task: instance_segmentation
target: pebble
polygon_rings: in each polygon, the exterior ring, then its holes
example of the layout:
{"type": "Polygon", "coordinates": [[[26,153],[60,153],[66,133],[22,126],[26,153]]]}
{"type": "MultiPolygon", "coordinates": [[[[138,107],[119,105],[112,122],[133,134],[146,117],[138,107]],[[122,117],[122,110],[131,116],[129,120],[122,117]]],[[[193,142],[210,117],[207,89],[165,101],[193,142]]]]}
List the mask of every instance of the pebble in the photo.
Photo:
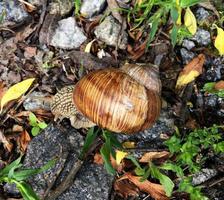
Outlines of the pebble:
{"type": "Polygon", "coordinates": [[[121,49],[125,49],[127,45],[127,38],[128,36],[126,32],[124,31],[120,33],[121,25],[111,16],[107,16],[104,21],[97,27],[96,28],[94,32],[97,38],[98,39],[106,43],[107,45],[116,46],[117,44],[118,37],[121,37],[121,41],[119,45],[117,46],[121,49]]]}
{"type": "Polygon", "coordinates": [[[193,41],[186,39],[184,39],[182,45],[182,46],[188,50],[190,50],[195,47],[195,43],[193,41]]]}
{"type": "Polygon", "coordinates": [[[197,45],[205,46],[209,45],[211,43],[211,39],[210,32],[206,30],[199,28],[198,28],[196,33],[191,39],[196,42],[199,44],[197,45]]]}
{"type": "Polygon", "coordinates": [[[203,169],[199,172],[193,175],[192,183],[193,185],[197,185],[201,184],[217,175],[217,171],[215,169],[211,169],[205,168],[203,169]]]}
{"type": "Polygon", "coordinates": [[[199,7],[196,12],[196,15],[197,21],[202,21],[206,20],[209,16],[210,15],[209,12],[202,7],[199,7]]]}
{"type": "Polygon", "coordinates": [[[52,46],[64,49],[74,49],[79,47],[87,38],[83,33],[82,29],[78,27],[74,18],[72,17],[70,17],[59,21],[58,23],[59,25],[56,30],[52,38],[50,43],[52,46]]]}
{"type": "Polygon", "coordinates": [[[91,1],[87,0],[83,0],[80,10],[81,15],[86,18],[90,18],[102,12],[102,11],[106,6],[106,0],[93,0],[91,1]]]}
{"type": "Polygon", "coordinates": [[[74,0],[64,0],[62,1],[54,0],[49,3],[49,13],[52,14],[61,14],[59,15],[63,16],[67,14],[73,9],[74,5],[74,0]]]}
{"type": "Polygon", "coordinates": [[[195,56],[196,55],[192,52],[187,50],[188,49],[182,48],[181,47],[180,52],[182,59],[183,63],[186,64],[190,62],[195,56]]]}

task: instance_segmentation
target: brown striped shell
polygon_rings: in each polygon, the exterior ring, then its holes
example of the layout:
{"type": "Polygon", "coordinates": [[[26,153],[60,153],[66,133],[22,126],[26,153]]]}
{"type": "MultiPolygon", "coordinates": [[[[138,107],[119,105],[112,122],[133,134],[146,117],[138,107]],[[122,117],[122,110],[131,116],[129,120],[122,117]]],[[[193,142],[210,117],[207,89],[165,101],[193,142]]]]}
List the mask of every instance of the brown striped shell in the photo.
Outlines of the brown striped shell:
{"type": "Polygon", "coordinates": [[[154,68],[151,73],[143,71],[141,65],[129,66],[126,65],[120,69],[109,68],[92,72],[83,77],[75,86],[73,92],[73,102],[77,110],[94,123],[102,127],[115,132],[132,133],[147,129],[154,124],[159,115],[161,106],[160,94],[161,86],[158,74],[154,68]],[[134,76],[139,73],[137,78],[134,76]]]}

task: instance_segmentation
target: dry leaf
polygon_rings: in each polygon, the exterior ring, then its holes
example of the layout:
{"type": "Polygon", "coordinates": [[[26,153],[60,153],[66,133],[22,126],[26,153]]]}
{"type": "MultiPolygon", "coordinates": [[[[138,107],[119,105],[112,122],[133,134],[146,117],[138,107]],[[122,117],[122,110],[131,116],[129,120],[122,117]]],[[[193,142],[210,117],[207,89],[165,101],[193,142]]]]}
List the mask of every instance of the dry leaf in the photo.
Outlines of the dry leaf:
{"type": "Polygon", "coordinates": [[[139,190],[133,183],[129,182],[126,180],[119,180],[117,179],[114,184],[114,190],[121,196],[126,199],[131,196],[135,197],[138,196],[139,192],[139,190]]]}
{"type": "Polygon", "coordinates": [[[1,100],[6,90],[4,87],[4,83],[2,82],[0,82],[0,100],[1,100]]]}
{"type": "Polygon", "coordinates": [[[1,110],[0,112],[2,112],[2,110],[5,104],[6,105],[9,101],[14,100],[18,98],[26,92],[32,84],[35,79],[36,78],[30,78],[26,80],[25,80],[14,85],[8,89],[4,95],[1,100],[1,110]]]}
{"type": "Polygon", "coordinates": [[[187,28],[192,35],[194,35],[196,33],[197,29],[197,24],[196,19],[194,15],[190,9],[189,6],[186,10],[184,17],[184,23],[187,28]]]}
{"type": "Polygon", "coordinates": [[[20,150],[24,153],[26,150],[28,145],[31,140],[31,138],[29,134],[25,129],[20,135],[20,137],[18,137],[17,141],[20,147],[20,150]]]}
{"type": "Polygon", "coordinates": [[[216,48],[219,52],[220,55],[224,55],[224,39],[223,41],[224,37],[224,33],[223,29],[222,29],[215,25],[215,26],[217,29],[217,36],[215,40],[215,43],[214,44],[216,48]]]}
{"type": "Polygon", "coordinates": [[[111,11],[114,18],[117,19],[122,25],[122,17],[119,12],[120,8],[116,0],[107,0],[108,6],[111,11]]]}
{"type": "Polygon", "coordinates": [[[224,81],[222,80],[220,81],[219,81],[215,84],[214,89],[217,90],[224,90],[224,81]]]}
{"type": "Polygon", "coordinates": [[[23,132],[23,127],[17,124],[15,124],[14,126],[13,124],[12,132],[23,132]]]}
{"type": "Polygon", "coordinates": [[[5,149],[9,152],[11,152],[13,147],[13,144],[9,141],[7,139],[1,130],[0,131],[0,143],[3,143],[4,149],[5,149]]]}
{"type": "Polygon", "coordinates": [[[36,47],[32,47],[29,46],[25,47],[24,57],[25,56],[27,58],[31,58],[35,56],[36,56],[37,52],[37,48],[36,47]]]}
{"type": "Polygon", "coordinates": [[[140,190],[149,194],[156,200],[168,200],[170,199],[166,196],[165,191],[162,185],[153,183],[149,182],[151,181],[146,180],[142,182],[140,181],[141,177],[131,175],[130,173],[127,173],[118,180],[121,180],[127,179],[136,185],[140,190]]]}
{"type": "Polygon", "coordinates": [[[93,162],[99,165],[103,165],[103,159],[100,153],[96,153],[94,156],[94,161],[93,162]]]}
{"type": "Polygon", "coordinates": [[[161,151],[163,152],[148,152],[143,155],[139,161],[140,162],[147,163],[153,160],[154,159],[158,159],[162,158],[167,157],[169,156],[169,152],[165,151],[161,151]]]}
{"type": "Polygon", "coordinates": [[[32,12],[37,9],[35,6],[30,3],[27,2],[23,0],[18,0],[25,5],[23,6],[25,7],[27,12],[32,12]]]}
{"type": "Polygon", "coordinates": [[[132,148],[135,148],[135,142],[125,141],[127,142],[123,142],[122,145],[123,148],[130,148],[128,149],[132,148]]]}
{"type": "Polygon", "coordinates": [[[89,53],[90,53],[93,42],[97,39],[94,39],[86,45],[84,52],[89,53]]]}
{"type": "Polygon", "coordinates": [[[176,88],[180,88],[191,82],[195,80],[195,78],[199,76],[202,73],[203,65],[205,61],[205,56],[203,54],[199,54],[199,55],[186,65],[180,74],[179,74],[176,85],[176,88]]]}
{"type": "Polygon", "coordinates": [[[128,154],[127,152],[123,152],[123,151],[116,150],[116,163],[118,166],[121,162],[128,154]]]}

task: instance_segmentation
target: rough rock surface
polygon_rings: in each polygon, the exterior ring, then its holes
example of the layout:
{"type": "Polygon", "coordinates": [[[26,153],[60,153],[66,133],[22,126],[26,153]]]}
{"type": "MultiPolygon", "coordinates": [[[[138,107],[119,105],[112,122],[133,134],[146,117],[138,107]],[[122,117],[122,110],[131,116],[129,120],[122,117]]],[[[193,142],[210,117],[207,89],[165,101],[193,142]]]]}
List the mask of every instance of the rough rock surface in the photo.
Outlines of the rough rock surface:
{"type": "Polygon", "coordinates": [[[211,43],[211,39],[210,32],[206,30],[198,28],[197,32],[196,33],[192,39],[193,40],[198,43],[198,44],[202,46],[206,46],[210,44],[211,43]]]}
{"type": "Polygon", "coordinates": [[[105,0],[93,0],[91,1],[87,0],[83,0],[80,10],[81,15],[84,17],[89,18],[93,17],[93,16],[98,14],[105,8],[106,2],[105,0]]]}
{"type": "Polygon", "coordinates": [[[181,47],[180,51],[182,58],[183,63],[186,64],[190,62],[195,56],[196,55],[192,52],[187,50],[188,49],[182,48],[181,47]]]}
{"type": "Polygon", "coordinates": [[[71,11],[74,6],[74,0],[64,0],[62,1],[54,0],[49,4],[50,8],[48,9],[50,9],[49,13],[52,14],[58,14],[62,15],[62,16],[67,14],[71,11]]]}
{"type": "Polygon", "coordinates": [[[78,27],[74,18],[72,17],[70,17],[59,21],[58,23],[59,25],[56,30],[52,38],[50,43],[52,46],[64,49],[72,49],[77,48],[87,39],[85,35],[83,33],[81,29],[81,28],[78,27]]]}
{"type": "Polygon", "coordinates": [[[127,45],[127,33],[124,31],[120,33],[121,25],[111,16],[107,16],[104,21],[96,28],[94,32],[97,38],[102,41],[106,43],[107,45],[116,46],[118,43],[118,47],[121,49],[125,49],[127,45]],[[119,41],[120,39],[120,43],[119,41]]]}

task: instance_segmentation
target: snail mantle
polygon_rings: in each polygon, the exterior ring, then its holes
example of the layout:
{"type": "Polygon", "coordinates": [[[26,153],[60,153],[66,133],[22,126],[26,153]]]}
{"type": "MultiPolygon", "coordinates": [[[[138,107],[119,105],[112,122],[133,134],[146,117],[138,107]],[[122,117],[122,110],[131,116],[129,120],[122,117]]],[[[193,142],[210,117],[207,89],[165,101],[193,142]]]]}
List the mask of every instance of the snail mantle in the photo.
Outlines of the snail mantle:
{"type": "Polygon", "coordinates": [[[51,109],[56,118],[69,118],[72,125],[76,128],[85,128],[97,125],[101,127],[117,133],[135,133],[147,129],[153,125],[159,116],[161,107],[161,100],[160,96],[161,88],[161,83],[159,76],[158,69],[149,65],[131,64],[124,64],[120,69],[110,68],[95,71],[88,74],[82,78],[73,86],[67,86],[61,89],[54,97],[51,105],[51,109]]]}

